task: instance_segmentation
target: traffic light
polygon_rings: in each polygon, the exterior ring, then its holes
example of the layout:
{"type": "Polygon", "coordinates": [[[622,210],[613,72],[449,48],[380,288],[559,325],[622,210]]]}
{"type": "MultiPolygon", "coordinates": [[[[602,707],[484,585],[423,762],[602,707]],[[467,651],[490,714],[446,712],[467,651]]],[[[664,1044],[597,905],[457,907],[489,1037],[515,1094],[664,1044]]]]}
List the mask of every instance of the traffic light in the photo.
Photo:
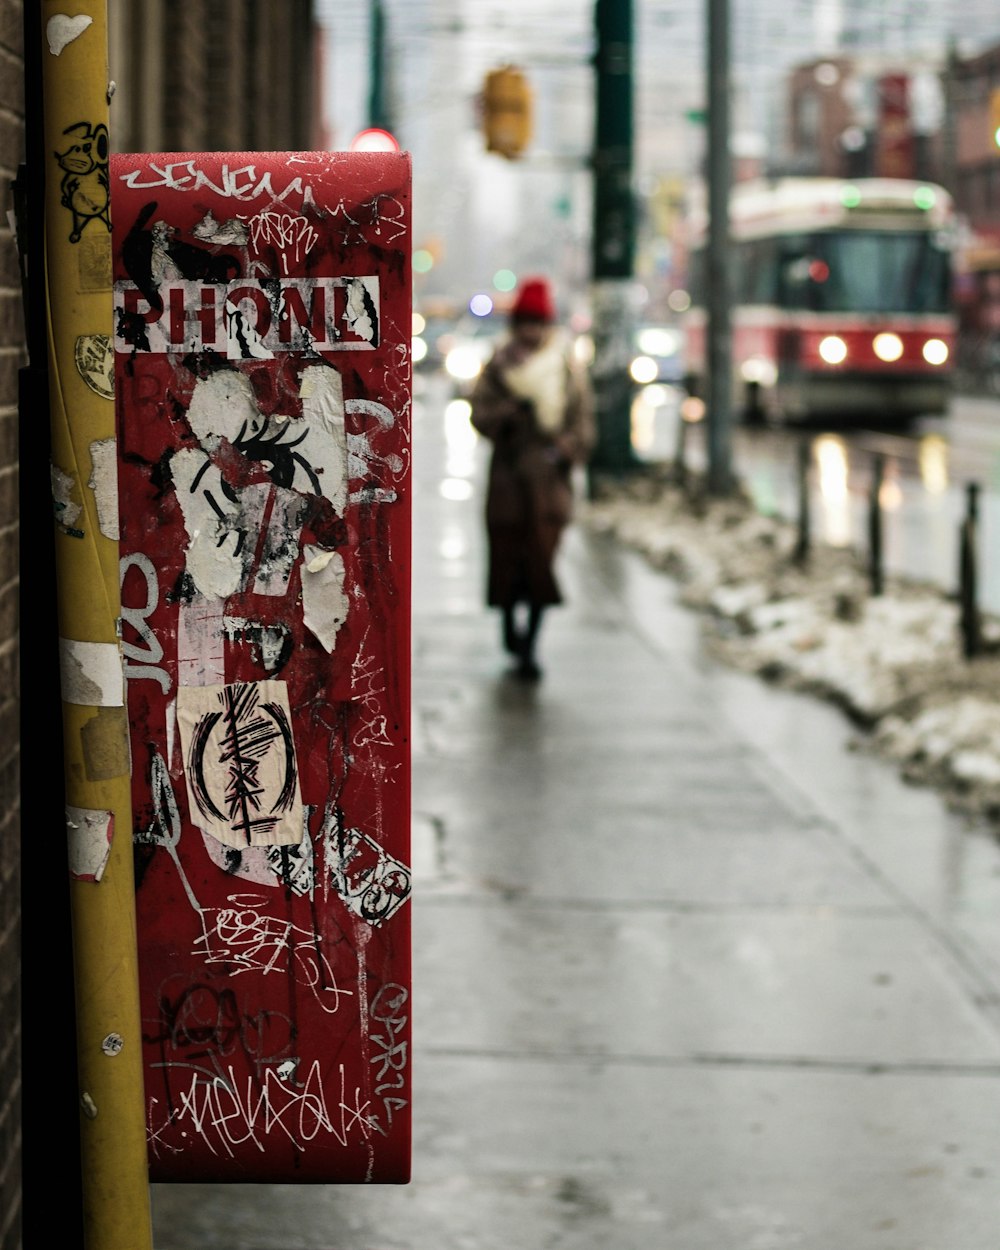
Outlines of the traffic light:
{"type": "Polygon", "coordinates": [[[482,95],[483,127],[487,151],[497,153],[508,159],[517,159],[522,155],[531,138],[532,127],[533,101],[531,88],[523,72],[512,66],[506,66],[489,72],[486,76],[482,95]]]}
{"type": "Polygon", "coordinates": [[[400,145],[394,135],[383,129],[374,127],[360,131],[351,142],[349,150],[353,152],[362,151],[389,152],[400,152],[400,145]]]}
{"type": "Polygon", "coordinates": [[[993,152],[1000,153],[1000,88],[993,88],[990,93],[989,104],[990,144],[993,152]]]}

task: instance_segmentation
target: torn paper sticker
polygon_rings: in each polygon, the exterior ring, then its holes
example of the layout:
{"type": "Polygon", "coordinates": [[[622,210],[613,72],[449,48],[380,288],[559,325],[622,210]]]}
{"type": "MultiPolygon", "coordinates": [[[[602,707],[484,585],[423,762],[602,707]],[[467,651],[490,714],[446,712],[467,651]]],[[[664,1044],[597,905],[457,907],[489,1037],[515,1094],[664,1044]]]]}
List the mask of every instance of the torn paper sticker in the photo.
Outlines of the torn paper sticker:
{"type": "Polygon", "coordinates": [[[303,805],[304,826],[302,841],[296,846],[244,847],[238,852],[212,837],[204,836],[203,840],[207,854],[213,863],[233,881],[248,882],[273,889],[290,890],[298,896],[313,895],[316,887],[316,872],[312,842],[308,831],[309,805],[303,805]]]}
{"type": "Polygon", "coordinates": [[[386,853],[373,839],[356,829],[348,829],[337,841],[339,856],[335,856],[331,869],[332,882],[349,909],[356,915],[376,927],[389,918],[402,906],[411,893],[411,874],[406,866],[386,853]]]}
{"type": "Polygon", "coordinates": [[[80,505],[72,497],[75,486],[74,479],[53,464],[50,468],[50,476],[55,518],[57,522],[64,531],[74,537],[83,537],[83,531],[76,526],[82,510],[80,505]]]}
{"type": "Polygon", "coordinates": [[[91,390],[107,399],[114,399],[114,354],[110,336],[103,334],[85,334],[77,337],[75,342],[74,357],[78,372],[91,390]]]}
{"type": "Polygon", "coordinates": [[[342,378],[336,370],[327,366],[309,366],[303,371],[300,387],[305,434],[298,433],[297,453],[307,465],[314,491],[325,496],[339,513],[343,513],[347,500],[347,442],[342,378]]]}
{"type": "Polygon", "coordinates": [[[52,16],[46,24],[46,33],[49,50],[52,55],[59,56],[66,46],[78,38],[92,23],[94,18],[82,14],[71,16],[60,13],[52,16]]]}
{"type": "Polygon", "coordinates": [[[284,682],[268,680],[262,682],[178,688],[177,719],[181,740],[190,809],[194,820],[202,830],[230,847],[297,845],[303,837],[304,822],[287,689],[284,682]]]}
{"type": "Polygon", "coordinates": [[[305,545],[301,577],[304,624],[316,637],[328,653],[333,653],[338,632],[346,620],[348,612],[348,599],[344,589],[345,568],[342,556],[338,553],[309,545],[305,545]]]}
{"type": "Polygon", "coordinates": [[[65,810],[68,842],[68,860],[71,877],[77,880],[92,882],[100,881],[109,858],[114,826],[114,817],[111,811],[87,809],[67,805],[65,810]]]}
{"type": "Polygon", "coordinates": [[[124,673],[121,652],[117,643],[96,643],[61,638],[59,642],[62,700],[67,703],[91,707],[123,707],[125,702],[124,673]]]}
{"type": "Polygon", "coordinates": [[[100,531],[108,539],[119,541],[119,522],[117,464],[117,444],[114,438],[92,442],[90,446],[92,471],[88,484],[94,493],[100,531]]]}

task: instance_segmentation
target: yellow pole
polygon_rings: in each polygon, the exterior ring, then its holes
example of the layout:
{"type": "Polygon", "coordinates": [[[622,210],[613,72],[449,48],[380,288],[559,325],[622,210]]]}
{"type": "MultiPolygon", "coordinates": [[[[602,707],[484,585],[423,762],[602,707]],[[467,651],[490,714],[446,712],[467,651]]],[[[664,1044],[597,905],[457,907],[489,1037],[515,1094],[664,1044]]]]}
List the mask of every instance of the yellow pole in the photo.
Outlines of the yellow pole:
{"type": "Polygon", "coordinates": [[[56,513],[56,562],[73,942],[80,1108],[85,1250],[152,1250],[152,1232],[146,1148],[134,889],[128,728],[118,627],[120,614],[114,405],[110,385],[112,331],[107,4],[78,0],[71,6],[43,0],[41,38],[45,179],[45,280],[53,494],[56,513]]]}

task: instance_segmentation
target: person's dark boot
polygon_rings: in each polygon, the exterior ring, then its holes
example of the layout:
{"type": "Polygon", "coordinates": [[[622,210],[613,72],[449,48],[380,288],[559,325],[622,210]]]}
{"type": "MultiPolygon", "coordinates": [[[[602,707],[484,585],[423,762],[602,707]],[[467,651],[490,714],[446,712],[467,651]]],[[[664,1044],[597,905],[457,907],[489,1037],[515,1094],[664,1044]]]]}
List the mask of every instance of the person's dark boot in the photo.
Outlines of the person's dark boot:
{"type": "Polygon", "coordinates": [[[525,653],[521,658],[518,666],[517,673],[518,677],[527,681],[536,681],[540,679],[542,675],[542,671],[531,653],[525,653]]]}
{"type": "Polygon", "coordinates": [[[522,639],[519,654],[518,675],[522,680],[537,681],[542,675],[542,671],[535,657],[535,649],[540,613],[533,613],[527,631],[522,639]]]}
{"type": "Polygon", "coordinates": [[[535,647],[544,609],[534,604],[530,609],[527,627],[521,643],[518,675],[523,679],[532,681],[537,680],[541,677],[542,671],[535,658],[535,647]]]}
{"type": "Polygon", "coordinates": [[[503,609],[503,644],[506,651],[515,656],[521,656],[524,648],[524,639],[517,629],[513,609],[503,609]]]}

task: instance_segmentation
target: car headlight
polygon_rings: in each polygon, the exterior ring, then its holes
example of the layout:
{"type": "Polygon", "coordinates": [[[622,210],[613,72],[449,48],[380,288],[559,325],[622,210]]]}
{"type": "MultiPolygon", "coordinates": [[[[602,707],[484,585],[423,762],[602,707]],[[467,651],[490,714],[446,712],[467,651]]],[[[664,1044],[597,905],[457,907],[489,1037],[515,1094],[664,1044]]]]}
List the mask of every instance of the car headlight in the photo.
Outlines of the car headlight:
{"type": "Polygon", "coordinates": [[[775,362],[764,357],[749,357],[741,364],[740,371],[743,380],[749,383],[756,383],[765,387],[774,387],[777,381],[777,367],[775,362]]]}
{"type": "Polygon", "coordinates": [[[641,386],[655,381],[658,376],[658,365],[652,357],[645,355],[641,355],[634,358],[630,365],[630,374],[633,380],[641,386]]]}
{"type": "Polygon", "coordinates": [[[458,345],[450,350],[446,355],[444,365],[446,372],[454,379],[460,381],[471,381],[478,377],[482,369],[482,362],[475,349],[462,345],[458,345]]]}
{"type": "Polygon", "coordinates": [[[637,336],[637,345],[641,353],[652,356],[668,357],[680,348],[680,336],[678,332],[666,327],[644,327],[637,336]]]}

